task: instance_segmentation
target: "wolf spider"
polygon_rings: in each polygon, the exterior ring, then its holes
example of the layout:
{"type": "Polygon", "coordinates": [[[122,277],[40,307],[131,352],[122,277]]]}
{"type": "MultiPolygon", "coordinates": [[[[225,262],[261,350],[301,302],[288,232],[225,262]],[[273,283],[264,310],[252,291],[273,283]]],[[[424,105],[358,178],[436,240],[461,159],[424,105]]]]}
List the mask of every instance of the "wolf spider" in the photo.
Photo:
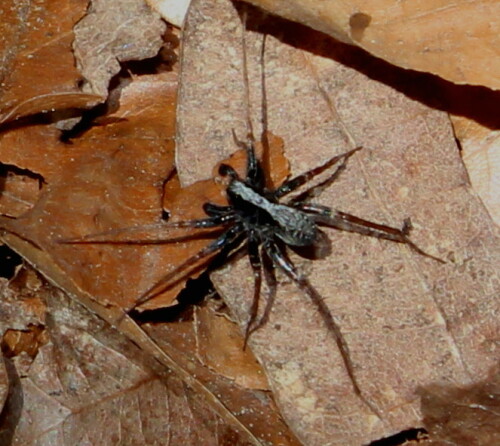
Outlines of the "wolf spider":
{"type": "MultiPolygon", "coordinates": [[[[222,233],[208,245],[166,274],[136,300],[135,308],[163,292],[188,269],[213,256],[210,265],[222,265],[232,255],[246,249],[254,277],[254,293],[244,337],[244,349],[251,334],[263,326],[268,319],[275,299],[276,283],[275,270],[279,268],[316,305],[327,329],[333,335],[354,390],[360,399],[381,419],[379,412],[362,393],[355,374],[348,347],[338,326],[323,299],[309,281],[296,267],[287,254],[288,247],[295,250],[321,248],[328,236],[319,228],[323,226],[404,244],[420,255],[445,263],[444,261],[425,252],[409,239],[411,227],[410,219],[406,219],[400,229],[372,222],[310,201],[336,180],[345,168],[349,159],[363,147],[357,147],[345,153],[333,157],[323,164],[284,182],[276,188],[268,187],[262,161],[257,159],[250,119],[247,115],[248,142],[239,141],[233,130],[233,136],[237,145],[246,152],[246,175],[242,178],[233,167],[227,164],[221,164],[217,173],[226,180],[227,205],[220,205],[208,202],[202,206],[207,218],[176,222],[166,222],[162,228],[222,229],[222,233]],[[258,319],[260,295],[264,272],[270,291],[262,316],[258,319]],[[337,164],[337,168],[327,178],[308,188],[308,182],[337,164]],[[298,193],[287,200],[286,196],[294,192],[298,193]],[[300,192],[302,185],[306,189],[300,192]]],[[[61,241],[65,243],[111,243],[156,244],[174,242],[180,239],[169,239],[149,241],[130,240],[126,241],[104,240],[98,237],[126,232],[137,228],[126,228],[121,230],[91,235],[76,239],[61,241]]],[[[249,97],[246,64],[245,43],[243,37],[244,62],[243,66],[247,101],[249,97]]],[[[264,75],[262,70],[263,95],[265,96],[264,75]]],[[[265,97],[263,97],[263,114],[265,111],[265,97]]],[[[260,53],[263,59],[264,42],[260,53]]],[[[265,117],[262,125],[265,129],[265,117]]]]}
{"type": "MultiPolygon", "coordinates": [[[[378,415],[377,411],[362,394],[356,378],[348,347],[338,326],[323,299],[307,279],[296,267],[287,254],[287,248],[320,248],[326,236],[319,228],[323,226],[405,244],[416,253],[444,263],[444,261],[425,252],[409,239],[411,224],[409,219],[405,220],[401,229],[379,224],[336,210],[308,202],[334,181],[346,167],[348,159],[363,148],[358,147],[343,154],[335,156],[323,164],[288,180],[276,188],[266,187],[266,176],[261,163],[256,156],[253,138],[246,143],[237,140],[233,132],[237,144],[246,151],[247,160],[246,175],[243,179],[229,164],[220,164],[219,174],[228,181],[226,192],[228,204],[224,206],[208,202],[202,205],[207,218],[167,223],[162,227],[203,229],[220,228],[224,231],[212,242],[164,276],[137,300],[136,307],[161,293],[185,270],[214,254],[213,263],[221,264],[228,256],[246,248],[254,277],[254,291],[249,320],[246,325],[244,341],[245,347],[251,334],[264,325],[268,319],[274,302],[275,293],[271,291],[261,317],[257,319],[258,313],[263,269],[268,282],[276,288],[275,268],[279,269],[296,284],[298,288],[308,296],[317,307],[326,327],[333,336],[341,354],[343,362],[356,394],[378,415]],[[338,163],[340,163],[326,179],[287,200],[283,199],[338,163]]],[[[96,234],[77,239],[66,240],[65,243],[129,243],[92,239],[96,234]]],[[[167,239],[154,241],[155,244],[176,241],[167,239]]]]}

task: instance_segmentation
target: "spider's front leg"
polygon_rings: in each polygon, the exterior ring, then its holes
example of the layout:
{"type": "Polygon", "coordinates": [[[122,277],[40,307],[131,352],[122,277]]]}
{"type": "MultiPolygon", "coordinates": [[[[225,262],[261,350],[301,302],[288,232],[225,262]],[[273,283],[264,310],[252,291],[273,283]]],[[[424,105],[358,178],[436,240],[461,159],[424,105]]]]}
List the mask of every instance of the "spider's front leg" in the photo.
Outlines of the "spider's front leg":
{"type": "Polygon", "coordinates": [[[422,255],[433,259],[441,263],[447,263],[439,258],[425,252],[409,239],[409,233],[411,229],[411,224],[409,219],[405,219],[402,229],[399,229],[369,221],[341,211],[333,210],[325,206],[305,203],[295,206],[299,209],[311,215],[316,223],[344,231],[352,232],[408,245],[414,251],[422,255]]]}
{"type": "Polygon", "coordinates": [[[298,271],[293,263],[288,257],[282,248],[274,241],[270,241],[264,244],[264,250],[270,258],[272,262],[284,272],[297,286],[301,291],[308,295],[316,306],[328,330],[333,336],[338,348],[346,370],[352,385],[355,393],[372,412],[380,419],[382,419],[380,412],[374,405],[362,392],[354,372],[354,366],[351,359],[348,346],[341,332],[340,328],[334,319],[328,307],[321,296],[305,277],[298,271]]]}
{"type": "Polygon", "coordinates": [[[233,128],[232,133],[236,145],[246,151],[247,158],[246,179],[248,181],[255,187],[261,189],[264,185],[264,175],[257,159],[255,151],[255,140],[251,132],[248,136],[248,141],[246,142],[239,140],[233,128]]]}
{"type": "Polygon", "coordinates": [[[321,183],[309,189],[293,199],[292,201],[302,201],[306,199],[311,198],[315,195],[314,189],[319,188],[323,189],[325,184],[331,184],[340,174],[344,170],[348,160],[353,154],[362,149],[362,147],[358,147],[340,155],[335,156],[323,164],[289,180],[284,183],[274,191],[274,198],[278,199],[294,191],[337,163],[342,160],[341,165],[336,169],[334,173],[321,183]]]}
{"type": "Polygon", "coordinates": [[[221,209],[218,213],[214,211],[210,213],[206,210],[208,218],[190,220],[175,222],[160,223],[122,228],[91,234],[81,237],[62,239],[55,240],[61,244],[110,244],[149,245],[173,243],[179,242],[193,237],[193,234],[177,237],[161,237],[161,234],[172,229],[183,228],[206,229],[222,227],[234,220],[234,214],[229,207],[218,206],[207,203],[204,207],[212,206],[221,209]],[[151,231],[155,233],[153,238],[148,239],[138,238],[137,234],[142,234],[147,231],[151,231]],[[228,209],[227,212],[223,212],[224,207],[228,209]]]}

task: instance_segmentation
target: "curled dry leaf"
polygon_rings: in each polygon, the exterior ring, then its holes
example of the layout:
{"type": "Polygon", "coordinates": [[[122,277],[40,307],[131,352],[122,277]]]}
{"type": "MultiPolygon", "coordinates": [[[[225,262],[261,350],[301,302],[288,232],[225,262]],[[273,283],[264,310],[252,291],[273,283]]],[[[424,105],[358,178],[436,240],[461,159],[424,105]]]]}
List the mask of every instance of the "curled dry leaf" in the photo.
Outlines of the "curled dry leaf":
{"type": "Polygon", "coordinates": [[[458,116],[452,116],[452,120],[456,137],[460,141],[463,155],[463,159],[468,172],[472,185],[483,201],[489,213],[498,226],[500,226],[500,195],[498,192],[500,189],[500,130],[492,130],[472,120],[458,116]]]}
{"type": "Polygon", "coordinates": [[[0,68],[0,77],[2,81],[0,92],[0,122],[5,122],[24,116],[57,109],[90,107],[99,101],[100,97],[82,93],[77,86],[81,76],[76,68],[71,50],[71,45],[74,37],[72,27],[85,14],[87,4],[79,0],[65,0],[57,2],[45,1],[30,3],[9,0],[0,2],[0,33],[3,39],[0,48],[2,64],[0,68]]]}
{"type": "Polygon", "coordinates": [[[31,357],[35,357],[41,346],[46,343],[46,335],[42,326],[36,325],[30,325],[24,330],[15,330],[9,329],[3,334],[2,347],[9,355],[16,356],[24,352],[31,357]]]}
{"type": "Polygon", "coordinates": [[[500,39],[498,34],[500,11],[500,4],[495,0],[489,0],[478,2],[466,2],[425,0],[417,2],[397,2],[393,0],[359,1],[343,1],[327,2],[320,0],[248,0],[252,3],[272,13],[306,25],[342,41],[356,45],[376,56],[401,67],[431,73],[458,84],[482,85],[495,89],[500,89],[500,65],[498,54],[500,39]]]}
{"type": "Polygon", "coordinates": [[[142,60],[156,56],[163,43],[162,36],[166,28],[159,15],[150,9],[143,0],[92,0],[88,13],[75,27],[75,40],[73,46],[78,68],[88,83],[83,89],[106,98],[110,79],[120,71],[120,62],[135,60],[142,60]]]}
{"type": "Polygon", "coordinates": [[[172,24],[180,28],[182,26],[190,1],[188,0],[146,0],[147,5],[148,4],[163,17],[163,19],[172,24]]]}
{"type": "MultiPolygon", "coordinates": [[[[346,139],[366,148],[351,159],[346,173],[320,197],[319,203],[375,221],[398,227],[406,217],[411,217],[414,227],[411,238],[426,251],[449,260],[445,266],[413,254],[401,246],[364,237],[328,231],[333,244],[330,257],[310,263],[292,257],[325,300],[344,333],[362,390],[384,416],[378,420],[354,393],[331,335],[325,330],[316,308],[291,283],[281,283],[269,324],[252,335],[250,345],[266,371],[282,413],[300,440],[309,445],[340,444],[363,444],[421,424],[416,388],[431,382],[467,383],[485,376],[489,367],[499,359],[493,345],[498,328],[498,233],[478,199],[470,191],[447,116],[399,93],[391,84],[398,85],[406,82],[400,71],[391,72],[387,85],[369,78],[371,70],[378,70],[377,61],[312,31],[280,20],[251,17],[247,27],[268,32],[265,59],[269,130],[283,138],[293,173],[300,173],[349,148],[346,139]],[[347,66],[360,66],[367,76],[347,66]]],[[[184,185],[210,176],[210,166],[234,151],[231,129],[241,136],[246,134],[239,16],[229,2],[197,1],[192,4],[185,28],[177,129],[179,175],[184,185]]],[[[244,259],[213,275],[216,287],[244,329],[252,298],[252,271],[244,259]]],[[[256,134],[260,131],[260,49],[261,34],[249,31],[246,35],[250,82],[252,115],[256,134]]]]}

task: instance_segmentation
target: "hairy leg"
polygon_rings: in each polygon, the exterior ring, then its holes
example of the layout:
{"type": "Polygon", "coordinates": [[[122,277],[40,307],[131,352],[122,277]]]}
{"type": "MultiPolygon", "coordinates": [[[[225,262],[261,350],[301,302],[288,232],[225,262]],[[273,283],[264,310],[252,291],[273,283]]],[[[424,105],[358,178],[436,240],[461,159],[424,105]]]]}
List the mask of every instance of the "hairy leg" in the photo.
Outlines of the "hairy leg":
{"type": "Polygon", "coordinates": [[[253,327],[258,314],[260,296],[262,281],[262,268],[259,250],[259,240],[256,234],[251,232],[249,235],[248,246],[247,244],[250,263],[253,271],[254,279],[254,292],[252,304],[250,312],[250,317],[247,323],[245,332],[244,343],[244,349],[246,349],[247,342],[250,335],[254,330],[253,327]]]}
{"type": "Polygon", "coordinates": [[[381,415],[377,408],[366,398],[362,392],[354,372],[354,368],[349,351],[348,346],[341,332],[340,328],[334,319],[329,309],[320,295],[304,276],[300,274],[292,262],[288,257],[275,243],[272,242],[265,245],[264,248],[275,265],[281,269],[298,287],[301,291],[308,295],[309,297],[317,307],[328,330],[333,336],[343,360],[344,366],[352,384],[355,393],[366,405],[376,415],[381,419],[381,415]]]}
{"type": "Polygon", "coordinates": [[[320,174],[341,160],[345,163],[353,154],[362,149],[362,147],[358,147],[343,154],[335,156],[322,165],[312,169],[283,183],[280,187],[278,187],[274,193],[274,197],[278,199],[282,197],[295,190],[309,181],[316,176],[320,174]]]}
{"type": "Polygon", "coordinates": [[[269,289],[269,293],[267,299],[266,305],[263,313],[260,319],[248,330],[248,326],[245,342],[245,345],[247,340],[251,335],[251,334],[258,330],[266,324],[268,320],[273,306],[275,301],[277,289],[277,282],[274,269],[274,265],[273,263],[264,250],[261,256],[261,260],[263,271],[264,271],[265,279],[269,289]]]}
{"type": "Polygon", "coordinates": [[[401,230],[399,229],[365,220],[356,216],[339,211],[323,206],[311,204],[303,204],[298,207],[302,210],[312,215],[315,221],[319,224],[335,228],[344,231],[353,232],[365,235],[395,242],[405,244],[411,249],[419,254],[433,259],[441,263],[446,263],[444,260],[427,253],[420,248],[408,238],[411,227],[410,221],[406,219],[401,230]]]}
{"type": "Polygon", "coordinates": [[[216,217],[229,215],[233,213],[233,207],[231,206],[214,204],[214,203],[207,202],[203,204],[203,209],[206,214],[210,217],[216,217]]]}
{"type": "Polygon", "coordinates": [[[221,250],[240,241],[240,240],[244,234],[241,225],[237,224],[224,232],[215,240],[172,270],[166,274],[150,288],[146,292],[141,295],[134,305],[133,309],[165,291],[170,286],[182,277],[180,274],[187,271],[189,267],[193,266],[200,261],[221,250]]]}
{"type": "Polygon", "coordinates": [[[308,201],[317,197],[328,187],[336,181],[342,172],[346,169],[347,163],[349,157],[344,158],[342,162],[329,177],[317,184],[307,189],[303,192],[296,196],[291,199],[287,204],[293,206],[298,203],[308,202],[308,201]]]}
{"type": "Polygon", "coordinates": [[[175,228],[183,228],[206,229],[220,227],[234,220],[234,214],[227,213],[226,215],[214,216],[208,218],[175,222],[171,222],[154,224],[115,229],[95,234],[91,234],[81,237],[65,239],[58,239],[56,243],[67,244],[136,244],[140,245],[149,244],[163,244],[176,242],[194,237],[191,235],[176,237],[170,237],[162,238],[160,234],[175,228]],[[154,238],[148,239],[138,239],[134,234],[141,234],[147,231],[156,231],[154,238]],[[121,236],[128,236],[128,238],[116,238],[121,236]]]}

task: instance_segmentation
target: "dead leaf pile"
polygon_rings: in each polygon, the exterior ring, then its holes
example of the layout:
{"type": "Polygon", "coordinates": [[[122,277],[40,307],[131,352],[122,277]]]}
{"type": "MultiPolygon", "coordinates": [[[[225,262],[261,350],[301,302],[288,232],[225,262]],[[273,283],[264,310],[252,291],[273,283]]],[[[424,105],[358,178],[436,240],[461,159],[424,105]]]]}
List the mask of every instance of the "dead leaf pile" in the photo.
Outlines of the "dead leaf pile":
{"type": "MultiPolygon", "coordinates": [[[[140,1],[69,0],[61,2],[2,2],[0,14],[2,66],[0,70],[0,226],[3,240],[27,262],[0,283],[0,329],[3,358],[0,368],[0,444],[47,444],[360,445],[423,425],[419,390],[433,385],[466,387],[485,379],[498,359],[499,319],[498,230],[469,187],[446,110],[425,76],[408,73],[312,30],[249,8],[246,37],[251,103],[246,102],[242,71],[241,5],[222,0],[193,0],[183,31],[181,65],[175,64],[177,35],[140,1]],[[269,323],[251,337],[248,351],[242,352],[242,337],[252,296],[252,271],[243,257],[210,276],[223,301],[215,300],[176,314],[179,295],[195,301],[203,296],[185,281],[203,273],[206,262],[200,262],[162,293],[141,306],[150,322],[140,324],[124,313],[162,277],[214,239],[214,230],[198,233],[165,227],[166,214],[173,222],[203,217],[203,202],[225,203],[224,185],[215,178],[219,163],[228,162],[243,174],[246,158],[233,142],[232,129],[242,140],[247,136],[246,111],[249,105],[256,136],[264,132],[260,51],[264,31],[267,36],[264,65],[270,150],[267,166],[270,184],[280,184],[291,173],[298,174],[355,145],[363,145],[339,180],[321,195],[319,203],[396,227],[408,216],[414,224],[412,239],[424,249],[448,261],[444,267],[396,245],[329,230],[333,251],[328,258],[312,262],[293,256],[294,261],[322,295],[345,335],[362,389],[383,415],[379,420],[354,393],[333,340],[323,326],[315,308],[296,287],[279,276],[278,298],[269,323]],[[73,244],[63,242],[90,236],[94,243],[73,244]],[[157,240],[174,239],[176,243],[158,244],[157,240]]],[[[376,40],[393,28],[380,24],[378,12],[361,9],[350,22],[351,38],[377,55],[376,40]]],[[[396,39],[383,57],[401,65],[437,73],[421,47],[406,53],[423,55],[421,60],[395,51],[396,39]]],[[[471,60],[462,73],[468,83],[482,82],[477,63],[471,60]]],[[[466,48],[454,34],[449,36],[453,48],[466,48]]],[[[482,116],[478,124],[493,129],[492,121],[482,116]]],[[[429,19],[416,26],[404,25],[417,34],[429,19]]],[[[424,425],[432,435],[441,436],[430,424],[424,425]]],[[[461,109],[467,120],[478,117],[461,109]]]]}

